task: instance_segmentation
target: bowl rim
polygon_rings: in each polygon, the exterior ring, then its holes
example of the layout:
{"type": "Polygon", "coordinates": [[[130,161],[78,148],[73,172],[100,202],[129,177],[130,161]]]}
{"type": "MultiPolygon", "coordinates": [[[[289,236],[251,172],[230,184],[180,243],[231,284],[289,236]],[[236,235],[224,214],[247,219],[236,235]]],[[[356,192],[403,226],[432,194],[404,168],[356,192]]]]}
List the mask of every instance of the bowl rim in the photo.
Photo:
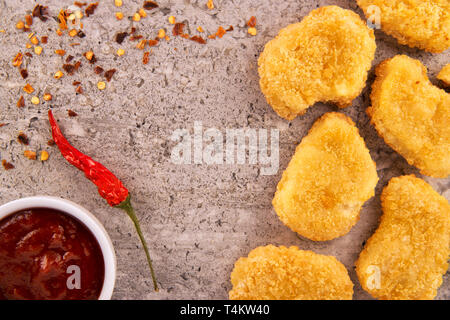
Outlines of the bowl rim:
{"type": "Polygon", "coordinates": [[[117,265],[114,247],[108,234],[101,222],[91,213],[81,206],[69,200],[52,196],[32,196],[11,201],[0,206],[0,220],[1,220],[21,210],[35,208],[48,208],[57,210],[69,215],[78,220],[88,228],[94,236],[98,243],[102,252],[104,261],[104,269],[105,267],[103,286],[99,296],[98,300],[110,300],[113,293],[116,279],[117,265]]]}

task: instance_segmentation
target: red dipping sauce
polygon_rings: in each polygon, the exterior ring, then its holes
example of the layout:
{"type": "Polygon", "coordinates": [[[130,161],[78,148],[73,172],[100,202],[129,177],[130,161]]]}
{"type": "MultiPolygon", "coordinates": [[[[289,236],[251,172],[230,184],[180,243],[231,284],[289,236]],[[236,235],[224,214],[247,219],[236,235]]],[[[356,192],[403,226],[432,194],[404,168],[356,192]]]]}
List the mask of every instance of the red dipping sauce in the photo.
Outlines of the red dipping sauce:
{"type": "Polygon", "coordinates": [[[43,208],[36,208],[20,211],[0,220],[0,299],[61,300],[89,300],[98,299],[103,286],[105,269],[103,256],[97,240],[87,227],[74,218],[58,210],[43,208]]]}

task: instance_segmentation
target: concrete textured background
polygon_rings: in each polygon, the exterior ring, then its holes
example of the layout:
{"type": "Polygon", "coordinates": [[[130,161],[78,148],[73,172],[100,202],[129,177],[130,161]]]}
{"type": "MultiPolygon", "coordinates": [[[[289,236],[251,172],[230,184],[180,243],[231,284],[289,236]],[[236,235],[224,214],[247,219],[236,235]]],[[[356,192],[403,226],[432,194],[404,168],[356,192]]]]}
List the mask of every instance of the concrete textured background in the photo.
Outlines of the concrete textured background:
{"type": "MultiPolygon", "coordinates": [[[[116,21],[113,0],[103,1],[93,16],[83,19],[86,38],[75,40],[55,35],[57,24],[53,19],[44,24],[36,19],[32,29],[39,35],[49,35],[49,41],[41,56],[25,60],[30,74],[28,80],[41,98],[45,89],[52,93],[54,100],[34,106],[22,89],[25,82],[10,62],[19,50],[26,51],[27,34],[15,29],[15,23],[34,7],[35,0],[0,0],[0,29],[7,31],[0,34],[0,90],[1,104],[0,123],[8,123],[0,129],[0,158],[12,162],[16,169],[8,171],[0,170],[0,204],[21,197],[44,194],[62,197],[79,203],[95,214],[105,226],[115,245],[118,264],[118,275],[113,299],[226,299],[231,286],[229,278],[234,262],[255,247],[268,244],[296,246],[323,254],[334,255],[345,264],[355,285],[354,299],[371,299],[360,287],[353,267],[364,242],[376,229],[381,212],[379,194],[391,177],[418,172],[379,138],[364,112],[369,104],[370,86],[374,78],[372,68],[366,89],[351,107],[341,110],[355,121],[376,163],[380,179],[375,196],[364,205],[359,223],[345,236],[329,242],[314,242],[300,238],[281,223],[272,208],[271,202],[277,183],[295,148],[315,120],[325,112],[337,110],[335,106],[320,103],[290,123],[278,117],[266,103],[258,85],[257,58],[265,43],[277,34],[280,29],[301,19],[316,7],[333,4],[362,13],[353,0],[308,1],[304,0],[214,0],[216,9],[206,9],[206,0],[159,0],[160,8],[138,23],[133,23],[146,38],[153,38],[161,27],[172,29],[166,19],[172,14],[180,21],[187,21],[189,33],[196,34],[195,27],[201,25],[208,34],[216,31],[218,26],[234,25],[234,31],[202,45],[180,38],[174,38],[153,48],[148,65],[142,65],[142,51],[133,48],[134,44],[126,40],[121,46],[114,42],[115,33],[129,29],[130,20],[116,21]],[[169,138],[177,127],[192,130],[194,121],[202,121],[204,128],[214,127],[224,132],[226,128],[278,128],[280,132],[280,169],[275,176],[260,176],[258,165],[174,165],[169,158],[175,144],[169,138]],[[161,290],[158,294],[153,292],[145,257],[132,225],[127,216],[117,209],[110,208],[81,173],[66,163],[55,147],[45,145],[50,136],[46,112],[51,106],[69,140],[77,147],[109,167],[129,188],[146,237],[149,243],[161,290]],[[93,49],[103,69],[116,68],[117,72],[105,91],[99,91],[95,84],[101,79],[80,55],[89,49],[93,49]],[[53,52],[60,48],[83,60],[83,65],[78,73],[55,80],[52,76],[64,60],[53,52]],[[37,151],[48,150],[51,158],[45,162],[27,160],[23,155],[25,148],[37,151]],[[253,15],[257,17],[258,36],[252,37],[246,33],[245,22],[253,15]],[[30,146],[26,147],[17,142],[18,131],[24,131],[30,138],[30,146]],[[75,79],[81,81],[85,93],[76,96],[72,83],[75,79]],[[18,109],[15,104],[22,93],[26,100],[26,108],[18,109]],[[120,59],[114,54],[120,46],[127,51],[120,59]],[[78,117],[68,118],[68,108],[78,112],[78,117]],[[80,46],[68,47],[72,41],[81,42],[80,46]]],[[[429,75],[433,80],[442,66],[449,62],[450,52],[435,55],[398,45],[396,40],[377,30],[376,35],[378,47],[374,64],[401,52],[419,59],[429,68],[429,75]]],[[[450,198],[450,180],[425,178],[439,192],[450,198]]],[[[72,1],[42,0],[53,16],[72,1]]],[[[122,12],[128,17],[141,6],[143,1],[123,0],[122,12]]],[[[450,299],[450,278],[447,273],[437,299],[450,299]]]]}

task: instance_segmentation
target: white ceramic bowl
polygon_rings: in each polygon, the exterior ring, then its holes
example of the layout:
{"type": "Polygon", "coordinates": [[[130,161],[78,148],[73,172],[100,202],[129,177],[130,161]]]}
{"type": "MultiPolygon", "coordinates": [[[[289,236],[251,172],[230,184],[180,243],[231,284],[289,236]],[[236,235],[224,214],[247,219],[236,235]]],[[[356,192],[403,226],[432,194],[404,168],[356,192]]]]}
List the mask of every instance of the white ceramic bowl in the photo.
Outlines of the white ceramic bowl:
{"type": "Polygon", "coordinates": [[[95,216],[82,207],[75,203],[61,198],[45,196],[36,196],[15,200],[0,206],[0,220],[12,214],[25,209],[36,208],[48,208],[61,211],[75,218],[85,225],[92,233],[98,242],[103,255],[105,268],[104,281],[99,300],[110,300],[112,296],[114,288],[116,276],[116,259],[114,249],[111,240],[103,226],[95,216]]]}

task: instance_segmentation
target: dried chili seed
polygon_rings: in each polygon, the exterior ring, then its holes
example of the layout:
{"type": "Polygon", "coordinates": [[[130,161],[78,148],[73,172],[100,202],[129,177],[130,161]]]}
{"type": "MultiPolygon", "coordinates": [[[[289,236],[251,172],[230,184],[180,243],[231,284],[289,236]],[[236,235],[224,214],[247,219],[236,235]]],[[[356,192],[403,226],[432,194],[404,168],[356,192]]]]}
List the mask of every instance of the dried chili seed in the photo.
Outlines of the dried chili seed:
{"type": "Polygon", "coordinates": [[[88,6],[85,10],[86,16],[88,17],[93,14],[94,14],[95,11],[98,6],[99,3],[97,1],[96,3],[92,3],[88,5],[88,6]]]}
{"type": "Polygon", "coordinates": [[[13,165],[5,160],[3,158],[2,163],[2,165],[6,171],[7,170],[13,169],[15,168],[14,165],[13,165]]]}
{"type": "Polygon", "coordinates": [[[28,73],[27,69],[22,69],[21,68],[20,73],[23,79],[26,79],[28,77],[28,73]]]}
{"type": "Polygon", "coordinates": [[[68,116],[71,117],[76,117],[78,114],[74,111],[70,109],[68,111],[68,116]]]}
{"type": "Polygon", "coordinates": [[[29,145],[29,139],[25,133],[21,132],[19,132],[19,134],[17,138],[19,143],[20,143],[24,145],[29,145]]]}
{"type": "Polygon", "coordinates": [[[48,15],[47,14],[47,7],[45,7],[41,5],[37,4],[34,8],[32,12],[32,16],[34,17],[38,17],[40,20],[44,22],[48,20],[48,18],[44,16],[48,15]]]}
{"type": "Polygon", "coordinates": [[[47,142],[47,145],[50,146],[54,146],[55,145],[55,141],[53,139],[49,139],[47,142]]]}
{"type": "Polygon", "coordinates": [[[69,63],[73,60],[74,56],[70,55],[66,58],[65,62],[66,60],[66,63],[69,63]]]}
{"type": "Polygon", "coordinates": [[[100,74],[103,73],[104,69],[102,67],[98,66],[96,66],[94,70],[94,71],[96,74],[100,74]]]}
{"type": "Polygon", "coordinates": [[[21,96],[18,101],[17,103],[17,107],[20,108],[24,107],[25,105],[25,101],[23,96],[21,96]]]}
{"type": "Polygon", "coordinates": [[[62,68],[63,68],[65,72],[66,71],[67,74],[72,75],[74,74],[75,69],[74,65],[68,64],[64,64],[62,68]]]}
{"type": "Polygon", "coordinates": [[[156,8],[160,6],[155,2],[153,1],[144,1],[143,8],[147,10],[151,10],[156,8]]]}
{"type": "Polygon", "coordinates": [[[126,32],[121,32],[116,35],[116,37],[115,41],[120,44],[122,44],[125,39],[128,35],[128,33],[126,32]]]}
{"type": "Polygon", "coordinates": [[[189,39],[191,40],[201,44],[206,44],[206,40],[199,36],[195,36],[197,35],[194,36],[189,39]]]}
{"type": "Polygon", "coordinates": [[[178,36],[182,34],[183,34],[184,23],[175,23],[174,27],[172,32],[174,36],[178,36]]]}
{"type": "Polygon", "coordinates": [[[144,66],[146,64],[148,64],[149,60],[150,51],[149,53],[148,51],[144,53],[143,58],[143,62],[144,66]]]}
{"type": "Polygon", "coordinates": [[[256,25],[256,18],[255,16],[251,16],[249,20],[247,22],[247,26],[250,27],[255,27],[256,25]]]}
{"type": "Polygon", "coordinates": [[[110,82],[112,78],[116,71],[116,69],[113,69],[106,71],[104,75],[107,81],[110,82]]]}

